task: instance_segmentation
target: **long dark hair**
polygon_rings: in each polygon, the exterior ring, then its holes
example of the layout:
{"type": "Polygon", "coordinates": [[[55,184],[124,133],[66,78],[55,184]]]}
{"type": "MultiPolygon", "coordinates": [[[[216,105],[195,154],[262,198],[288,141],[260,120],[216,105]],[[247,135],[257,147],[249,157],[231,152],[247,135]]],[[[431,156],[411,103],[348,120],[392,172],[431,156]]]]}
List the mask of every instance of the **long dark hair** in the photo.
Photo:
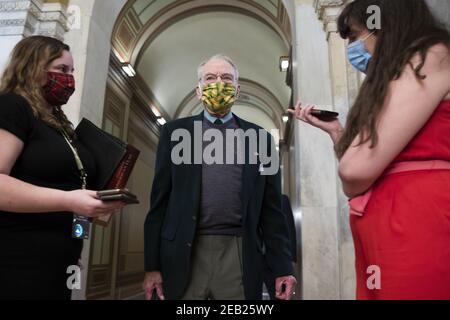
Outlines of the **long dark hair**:
{"type": "Polygon", "coordinates": [[[63,129],[71,135],[73,135],[73,126],[60,107],[49,108],[48,104],[43,97],[43,92],[41,84],[42,80],[45,75],[44,70],[46,70],[53,61],[61,57],[64,51],[70,51],[70,47],[59,40],[54,38],[43,36],[31,36],[20,41],[13,50],[11,56],[10,61],[1,78],[0,90],[0,94],[4,94],[13,92],[24,97],[29,103],[35,116],[43,121],[50,126],[59,130],[63,129]]]}
{"type": "Polygon", "coordinates": [[[367,10],[369,6],[376,5],[381,9],[381,30],[373,30],[377,38],[376,48],[367,72],[367,76],[362,85],[358,96],[348,115],[346,129],[343,136],[336,146],[337,157],[341,158],[357,136],[361,134],[360,145],[371,140],[371,148],[375,147],[378,141],[377,124],[388,90],[390,82],[399,78],[406,66],[411,66],[414,70],[416,77],[422,81],[427,76],[421,73],[426,60],[428,50],[433,46],[440,43],[450,46],[450,32],[433,15],[424,0],[356,0],[345,7],[338,20],[338,29],[342,38],[347,39],[351,31],[351,25],[358,25],[367,28],[367,22],[371,15],[367,10]],[[415,68],[410,61],[416,54],[420,54],[421,62],[415,68]]]}

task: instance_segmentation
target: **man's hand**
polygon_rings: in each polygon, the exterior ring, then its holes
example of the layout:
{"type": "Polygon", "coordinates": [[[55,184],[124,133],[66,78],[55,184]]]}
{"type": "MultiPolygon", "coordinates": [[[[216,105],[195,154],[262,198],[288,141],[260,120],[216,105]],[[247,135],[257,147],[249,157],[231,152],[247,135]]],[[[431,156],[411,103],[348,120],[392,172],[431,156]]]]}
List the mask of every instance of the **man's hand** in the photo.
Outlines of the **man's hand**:
{"type": "Polygon", "coordinates": [[[275,287],[276,293],[276,298],[280,300],[291,300],[295,287],[297,283],[296,278],[293,276],[288,276],[284,277],[280,277],[276,279],[275,287]]]}
{"type": "Polygon", "coordinates": [[[155,289],[157,295],[160,300],[165,300],[163,292],[163,288],[162,286],[163,282],[162,277],[160,272],[147,272],[143,283],[143,288],[145,292],[145,296],[146,300],[151,300],[154,291],[155,289]]]}

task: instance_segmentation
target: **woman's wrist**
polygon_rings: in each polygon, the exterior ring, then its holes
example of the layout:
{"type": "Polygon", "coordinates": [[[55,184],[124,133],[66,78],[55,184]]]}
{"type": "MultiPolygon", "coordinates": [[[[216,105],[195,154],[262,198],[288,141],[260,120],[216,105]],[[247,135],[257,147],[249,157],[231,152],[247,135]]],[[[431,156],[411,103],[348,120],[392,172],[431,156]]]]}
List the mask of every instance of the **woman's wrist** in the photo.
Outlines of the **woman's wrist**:
{"type": "Polygon", "coordinates": [[[61,198],[61,206],[65,212],[72,212],[72,201],[71,192],[69,191],[61,191],[60,200],[61,198]]]}
{"type": "Polygon", "coordinates": [[[343,135],[344,133],[344,128],[340,127],[340,128],[333,130],[329,132],[328,132],[335,146],[337,144],[343,135]]]}

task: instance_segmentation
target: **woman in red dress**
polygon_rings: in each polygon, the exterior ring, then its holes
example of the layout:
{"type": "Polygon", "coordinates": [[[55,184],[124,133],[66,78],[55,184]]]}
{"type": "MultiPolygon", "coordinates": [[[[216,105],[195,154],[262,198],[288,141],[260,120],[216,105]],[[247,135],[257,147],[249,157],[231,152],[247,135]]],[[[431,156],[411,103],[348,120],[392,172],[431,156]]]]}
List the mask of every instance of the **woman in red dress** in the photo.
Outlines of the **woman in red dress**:
{"type": "Polygon", "coordinates": [[[350,220],[355,246],[358,299],[450,299],[450,34],[432,15],[424,0],[356,0],[348,5],[341,14],[338,24],[341,37],[349,40],[348,55],[350,62],[358,69],[367,74],[354,106],[350,109],[345,130],[338,121],[322,122],[310,113],[315,106],[297,104],[296,109],[291,111],[298,119],[324,130],[332,137],[339,160],[339,172],[345,193],[350,199],[351,216],[350,220]],[[381,10],[381,29],[369,30],[367,22],[370,16],[367,9],[372,5],[377,5],[381,10]]]}

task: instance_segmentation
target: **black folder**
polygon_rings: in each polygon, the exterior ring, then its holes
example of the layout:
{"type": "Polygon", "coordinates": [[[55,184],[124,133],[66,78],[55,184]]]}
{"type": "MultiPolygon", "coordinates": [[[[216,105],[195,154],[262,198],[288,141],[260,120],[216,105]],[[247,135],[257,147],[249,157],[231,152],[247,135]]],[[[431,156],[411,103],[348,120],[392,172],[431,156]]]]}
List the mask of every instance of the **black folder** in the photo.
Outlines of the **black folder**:
{"type": "Polygon", "coordinates": [[[117,168],[127,152],[127,144],[121,140],[102,130],[84,117],[75,130],[76,138],[93,156],[96,162],[96,181],[90,181],[90,187],[96,190],[104,190],[107,186],[117,168]]]}

